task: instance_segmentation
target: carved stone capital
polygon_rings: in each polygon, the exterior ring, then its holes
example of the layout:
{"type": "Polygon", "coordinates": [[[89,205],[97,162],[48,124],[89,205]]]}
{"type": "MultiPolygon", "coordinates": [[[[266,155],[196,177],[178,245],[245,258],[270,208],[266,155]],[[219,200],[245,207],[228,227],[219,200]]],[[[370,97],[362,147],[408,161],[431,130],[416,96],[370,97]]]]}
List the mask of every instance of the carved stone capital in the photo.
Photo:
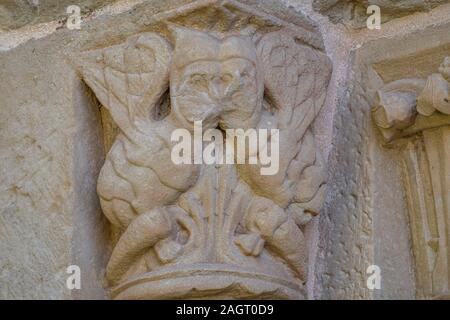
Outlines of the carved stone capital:
{"type": "MultiPolygon", "coordinates": [[[[195,1],[190,4],[158,15],[148,23],[149,31],[130,36],[120,43],[83,52],[78,64],[81,75],[106,110],[115,134],[110,139],[110,149],[98,180],[98,192],[103,212],[117,231],[118,237],[106,271],[113,299],[193,298],[280,298],[299,299],[305,296],[303,285],[307,278],[307,250],[303,230],[305,224],[319,212],[325,195],[325,166],[310,128],[324,101],[331,70],[330,61],[324,53],[320,35],[307,19],[293,15],[286,9],[277,9],[278,16],[268,15],[267,5],[274,6],[276,2],[230,1],[195,1]],[[175,163],[171,157],[174,143],[170,135],[177,129],[195,133],[195,122],[201,122],[204,129],[215,129],[218,133],[230,129],[275,130],[279,136],[279,160],[277,173],[261,175],[262,164],[243,163],[237,164],[175,163]]],[[[267,136],[259,140],[259,146],[273,146],[273,139],[267,136]]]]}

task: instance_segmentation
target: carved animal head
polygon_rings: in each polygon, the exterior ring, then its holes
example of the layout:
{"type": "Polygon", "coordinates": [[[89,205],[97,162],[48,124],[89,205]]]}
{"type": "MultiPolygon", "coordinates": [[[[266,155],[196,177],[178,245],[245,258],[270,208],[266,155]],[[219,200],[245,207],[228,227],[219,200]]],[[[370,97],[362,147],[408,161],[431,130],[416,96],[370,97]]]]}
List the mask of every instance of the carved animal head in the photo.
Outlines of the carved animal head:
{"type": "Polygon", "coordinates": [[[203,128],[211,128],[219,125],[223,128],[243,128],[254,127],[259,119],[263,96],[263,80],[258,67],[258,61],[254,45],[250,38],[242,36],[230,36],[223,39],[219,39],[206,33],[178,27],[172,27],[175,35],[175,47],[170,74],[170,80],[172,111],[178,122],[190,129],[195,121],[203,121],[203,128]]]}

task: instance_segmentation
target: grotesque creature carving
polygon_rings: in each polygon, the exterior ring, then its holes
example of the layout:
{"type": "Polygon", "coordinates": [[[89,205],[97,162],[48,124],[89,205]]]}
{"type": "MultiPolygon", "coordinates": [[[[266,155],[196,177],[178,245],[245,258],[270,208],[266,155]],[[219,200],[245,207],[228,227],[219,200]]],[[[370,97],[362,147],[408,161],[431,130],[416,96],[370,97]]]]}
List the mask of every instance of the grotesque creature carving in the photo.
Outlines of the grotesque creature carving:
{"type": "Polygon", "coordinates": [[[450,57],[445,57],[437,71],[425,79],[413,78],[396,80],[383,86],[377,93],[377,103],[373,109],[373,118],[387,144],[398,149],[402,165],[404,185],[406,193],[411,230],[412,246],[414,251],[417,298],[432,298],[447,299],[450,295],[450,270],[448,266],[449,256],[449,234],[445,227],[449,225],[450,209],[450,177],[449,173],[450,163],[450,97],[449,92],[450,70],[450,57]]]}
{"type": "MultiPolygon", "coordinates": [[[[103,106],[107,108],[120,131],[107,156],[98,180],[98,193],[104,214],[122,232],[107,266],[106,276],[119,298],[140,298],[202,296],[201,291],[220,293],[225,297],[262,297],[301,297],[301,289],[306,277],[307,252],[302,228],[320,209],[324,197],[325,179],[323,159],[315,146],[310,126],[323,104],[331,67],[326,56],[307,46],[300,44],[285,30],[266,33],[256,40],[240,34],[215,35],[178,26],[170,26],[174,40],[173,46],[163,37],[154,33],[145,33],[134,36],[121,44],[84,53],[82,75],[103,106]],[[276,175],[261,175],[258,164],[221,165],[175,164],[171,159],[171,134],[177,127],[193,131],[194,121],[202,121],[203,129],[274,128],[279,130],[281,160],[276,175]],[[184,271],[190,274],[189,284],[175,282],[184,271]],[[160,283],[166,278],[171,280],[171,294],[160,283]],[[144,281],[153,281],[152,289],[141,286],[144,281]]],[[[271,145],[268,137],[265,145],[271,145]]]]}

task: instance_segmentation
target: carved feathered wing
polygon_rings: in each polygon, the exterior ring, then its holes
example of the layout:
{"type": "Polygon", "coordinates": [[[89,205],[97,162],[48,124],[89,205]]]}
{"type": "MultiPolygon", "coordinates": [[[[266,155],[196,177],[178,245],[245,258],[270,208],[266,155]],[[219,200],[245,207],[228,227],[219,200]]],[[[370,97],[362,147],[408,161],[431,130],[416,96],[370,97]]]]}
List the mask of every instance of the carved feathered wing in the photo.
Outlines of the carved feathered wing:
{"type": "Polygon", "coordinates": [[[326,96],[326,91],[331,71],[331,63],[326,56],[307,46],[297,43],[293,36],[285,30],[270,33],[262,37],[257,46],[259,59],[264,72],[265,94],[270,105],[265,107],[271,108],[276,120],[279,131],[280,151],[279,172],[274,175],[260,175],[258,166],[246,166],[239,171],[243,177],[260,195],[270,198],[282,208],[295,204],[296,208],[291,207],[292,211],[301,213],[297,221],[301,223],[303,211],[315,213],[320,209],[320,205],[324,192],[325,173],[321,156],[315,146],[310,126],[322,107],[326,96]]]}
{"type": "Polygon", "coordinates": [[[83,63],[80,69],[83,78],[88,85],[92,89],[102,105],[108,109],[113,119],[124,134],[130,137],[138,127],[139,122],[146,122],[151,121],[151,112],[168,87],[169,67],[172,51],[169,43],[159,35],[152,33],[144,33],[129,38],[123,43],[105,48],[84,52],[82,59],[83,63]]]}

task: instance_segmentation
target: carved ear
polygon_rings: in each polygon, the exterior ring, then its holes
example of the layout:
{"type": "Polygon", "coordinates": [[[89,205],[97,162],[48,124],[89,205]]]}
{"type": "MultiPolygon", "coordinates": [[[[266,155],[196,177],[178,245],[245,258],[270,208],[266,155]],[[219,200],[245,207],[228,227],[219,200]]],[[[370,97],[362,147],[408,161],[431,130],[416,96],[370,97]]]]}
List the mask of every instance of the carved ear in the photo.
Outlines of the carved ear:
{"type": "Polygon", "coordinates": [[[323,104],[326,94],[326,90],[330,76],[331,70],[331,64],[328,57],[314,49],[297,43],[292,35],[286,30],[282,30],[265,34],[259,42],[257,46],[257,50],[260,62],[263,69],[266,94],[274,104],[274,107],[278,110],[280,122],[286,126],[290,126],[291,121],[294,119],[301,122],[300,137],[313,120],[320,110],[323,104]]]}
{"type": "Polygon", "coordinates": [[[126,134],[135,129],[137,121],[151,121],[150,115],[153,110],[168,87],[169,79],[169,67],[172,51],[169,43],[162,37],[153,33],[145,33],[128,38],[124,43],[101,49],[84,52],[79,63],[81,75],[88,86],[92,89],[99,100],[109,111],[113,119],[122,131],[126,134]]]}

